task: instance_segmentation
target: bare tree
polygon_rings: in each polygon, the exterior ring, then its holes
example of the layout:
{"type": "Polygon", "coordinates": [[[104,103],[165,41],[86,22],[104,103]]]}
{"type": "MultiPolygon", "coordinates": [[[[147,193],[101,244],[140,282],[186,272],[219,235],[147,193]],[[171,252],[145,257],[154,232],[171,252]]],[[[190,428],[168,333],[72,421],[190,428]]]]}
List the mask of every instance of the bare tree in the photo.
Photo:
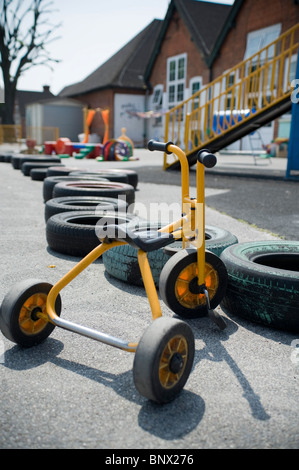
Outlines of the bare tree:
{"type": "Polygon", "coordinates": [[[5,103],[3,107],[2,120],[4,124],[14,124],[13,114],[15,98],[18,80],[25,71],[32,67],[40,65],[45,65],[51,67],[52,62],[59,62],[58,60],[51,58],[46,48],[53,40],[58,39],[52,35],[61,24],[54,25],[50,23],[50,18],[53,13],[53,2],[46,0],[0,0],[1,9],[0,12],[0,64],[2,71],[4,86],[4,97],[5,103]]]}

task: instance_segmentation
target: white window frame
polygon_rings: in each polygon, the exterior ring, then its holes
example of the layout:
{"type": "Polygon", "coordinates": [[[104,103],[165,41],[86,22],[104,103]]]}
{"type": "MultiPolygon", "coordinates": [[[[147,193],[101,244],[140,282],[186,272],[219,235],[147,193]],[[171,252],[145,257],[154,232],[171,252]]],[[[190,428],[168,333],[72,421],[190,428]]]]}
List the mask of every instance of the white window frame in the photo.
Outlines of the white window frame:
{"type": "Polygon", "coordinates": [[[220,110],[223,111],[235,110],[237,105],[237,93],[239,85],[239,68],[230,73],[230,68],[223,73],[224,76],[222,80],[221,87],[220,110]],[[232,106],[231,100],[233,100],[232,91],[226,91],[235,85],[235,91],[234,102],[232,106]]]}
{"type": "Polygon", "coordinates": [[[296,74],[297,56],[298,58],[297,54],[295,54],[291,56],[290,67],[289,65],[289,57],[286,57],[285,62],[284,78],[283,85],[283,90],[286,92],[290,87],[291,82],[296,78],[296,74]],[[296,64],[295,65],[293,76],[292,77],[291,70],[292,64],[296,64]],[[289,71],[289,75],[288,73],[289,71]]]}
{"type": "Polygon", "coordinates": [[[189,82],[190,96],[192,96],[194,94],[192,89],[194,84],[197,83],[199,83],[199,89],[196,91],[198,91],[202,88],[203,80],[202,76],[195,76],[191,78],[189,82]]]}
{"type": "MultiPolygon", "coordinates": [[[[277,23],[277,24],[264,28],[248,33],[247,38],[247,43],[244,57],[244,61],[248,59],[270,44],[278,38],[281,33],[281,23],[277,23]],[[251,45],[255,41],[254,47],[251,45]]],[[[265,52],[253,60],[248,61],[246,73],[247,76],[256,66],[256,60],[259,58],[259,65],[261,65],[265,59],[265,52]]],[[[270,83],[272,71],[270,67],[269,72],[268,81],[266,93],[266,100],[270,93],[270,83]]],[[[268,60],[274,56],[274,46],[268,49],[268,60]]],[[[255,92],[250,89],[249,92],[249,97],[254,100],[255,92]]],[[[260,99],[264,99],[261,94],[259,94],[260,99]]],[[[254,80],[252,83],[254,84],[254,80]]]]}
{"type": "Polygon", "coordinates": [[[161,84],[159,84],[154,87],[152,95],[152,109],[155,110],[160,109],[162,105],[163,93],[163,85],[161,84]]]}
{"type": "MultiPolygon", "coordinates": [[[[196,75],[198,76],[192,77],[189,81],[189,96],[191,97],[196,93],[202,89],[202,84],[203,80],[201,75],[196,75]],[[199,85],[199,87],[197,91],[193,92],[193,87],[197,82],[199,85]]],[[[193,111],[198,108],[199,108],[200,104],[199,103],[199,96],[193,99],[190,103],[190,110],[189,112],[193,111]]]]}
{"type": "Polygon", "coordinates": [[[169,57],[167,60],[167,101],[169,109],[173,108],[180,103],[185,100],[186,81],[187,69],[187,53],[183,53],[175,56],[169,57]],[[181,59],[184,59],[184,70],[183,77],[179,77],[179,63],[181,59]],[[174,76],[173,78],[171,77],[170,66],[171,63],[175,63],[174,76]],[[170,87],[174,88],[173,89],[173,98],[170,102],[170,87]],[[179,99],[179,93],[182,93],[182,99],[179,99]],[[181,92],[180,90],[183,86],[183,90],[181,92]]]}
{"type": "MultiPolygon", "coordinates": [[[[162,110],[163,104],[163,84],[159,84],[154,87],[152,95],[151,108],[154,111],[158,111],[162,110]]],[[[162,116],[155,118],[155,122],[154,125],[158,125],[162,124],[162,116]]]]}
{"type": "Polygon", "coordinates": [[[244,60],[246,60],[257,53],[262,49],[277,39],[281,33],[281,22],[276,24],[268,27],[253,31],[247,34],[247,40],[245,53],[244,60]],[[255,40],[255,45],[252,44],[255,40]]]}

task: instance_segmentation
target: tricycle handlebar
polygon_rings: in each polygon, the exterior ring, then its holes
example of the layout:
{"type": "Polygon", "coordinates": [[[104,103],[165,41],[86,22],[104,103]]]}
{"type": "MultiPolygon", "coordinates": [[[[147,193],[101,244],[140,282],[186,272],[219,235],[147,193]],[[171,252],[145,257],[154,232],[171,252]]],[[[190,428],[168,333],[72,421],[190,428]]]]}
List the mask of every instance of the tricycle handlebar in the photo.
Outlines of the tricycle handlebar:
{"type": "Polygon", "coordinates": [[[169,145],[174,145],[172,144],[174,143],[170,142],[165,143],[152,140],[151,139],[148,143],[148,150],[152,151],[156,151],[155,150],[164,152],[168,154],[169,154],[173,153],[167,149],[169,145]]]}
{"type": "Polygon", "coordinates": [[[209,150],[205,149],[203,149],[199,151],[197,157],[198,161],[203,164],[206,168],[211,168],[215,166],[217,162],[217,159],[215,155],[209,152],[209,150]]]}

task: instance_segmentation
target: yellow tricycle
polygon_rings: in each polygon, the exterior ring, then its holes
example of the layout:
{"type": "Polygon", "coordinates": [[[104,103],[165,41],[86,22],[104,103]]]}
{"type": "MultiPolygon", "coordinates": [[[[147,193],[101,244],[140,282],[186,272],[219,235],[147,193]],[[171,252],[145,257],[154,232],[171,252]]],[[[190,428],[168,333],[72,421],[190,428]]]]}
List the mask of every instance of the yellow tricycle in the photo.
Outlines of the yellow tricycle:
{"type": "Polygon", "coordinates": [[[204,167],[213,167],[216,163],[216,157],[205,149],[198,153],[197,170],[197,198],[189,198],[189,167],[185,153],[171,142],[165,143],[150,141],[147,146],[150,151],[157,150],[174,154],[179,158],[181,165],[182,195],[182,218],[158,230],[134,231],[126,225],[107,225],[97,232],[100,243],[53,286],[49,283],[36,280],[26,280],[14,286],[2,302],[0,316],[0,328],[5,337],[23,347],[30,347],[38,344],[46,339],[56,326],[123,350],[134,353],[133,376],[136,388],[142,396],[159,403],[167,403],[174,399],[183,388],[190,374],[193,365],[195,346],[193,331],[184,319],[201,317],[208,314],[222,330],[226,325],[223,318],[214,310],[220,303],[224,295],[227,282],[227,273],[223,262],[214,254],[205,250],[204,189],[204,167]],[[61,318],[61,290],[107,250],[123,244],[129,244],[137,250],[138,261],[153,320],[143,334],[139,342],[124,340],[61,318]],[[159,289],[162,298],[166,305],[183,320],[162,315],[160,303],[148,260],[147,253],[167,246],[176,240],[183,240],[183,249],[171,257],[161,272],[159,289]]]}

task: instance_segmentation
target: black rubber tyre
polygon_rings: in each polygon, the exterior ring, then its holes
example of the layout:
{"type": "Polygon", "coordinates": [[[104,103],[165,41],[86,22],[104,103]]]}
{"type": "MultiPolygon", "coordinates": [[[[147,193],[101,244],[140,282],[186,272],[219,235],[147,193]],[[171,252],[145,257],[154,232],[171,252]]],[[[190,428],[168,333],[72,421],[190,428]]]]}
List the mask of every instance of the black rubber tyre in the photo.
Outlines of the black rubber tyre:
{"type": "Polygon", "coordinates": [[[122,170],[118,170],[116,171],[121,171],[125,173],[127,175],[128,179],[128,183],[133,186],[136,191],[138,184],[138,173],[134,170],[124,169],[122,170]]]}
{"type": "Polygon", "coordinates": [[[0,162],[11,163],[11,160],[13,156],[13,154],[8,154],[4,153],[6,154],[0,154],[0,162]]]}
{"type": "MultiPolygon", "coordinates": [[[[105,173],[109,172],[112,176],[115,173],[119,174],[123,174],[127,176],[128,180],[127,182],[136,189],[138,185],[138,174],[135,170],[125,169],[101,169],[97,170],[93,170],[93,173],[97,174],[98,172],[101,173],[105,173]]],[[[85,170],[77,170],[81,172],[85,170]]]]}
{"type": "Polygon", "coordinates": [[[110,197],[114,198],[123,197],[129,205],[134,203],[135,199],[135,191],[133,187],[129,185],[124,183],[114,182],[101,182],[89,180],[83,181],[71,182],[63,182],[55,185],[53,192],[53,197],[72,196],[89,196],[110,197]]]}
{"type": "Polygon", "coordinates": [[[5,162],[7,163],[11,163],[11,162],[13,155],[11,154],[7,154],[5,158],[5,162]]]}
{"type": "Polygon", "coordinates": [[[21,169],[23,163],[29,162],[46,163],[52,163],[55,165],[59,164],[61,161],[59,157],[51,156],[32,155],[26,154],[27,155],[21,154],[17,154],[19,155],[14,155],[11,159],[11,163],[14,169],[21,169]]]}
{"type": "MultiPolygon", "coordinates": [[[[205,226],[205,246],[207,250],[211,251],[219,257],[223,250],[230,246],[238,243],[238,240],[236,236],[227,230],[218,227],[212,226],[205,226]]],[[[164,250],[166,254],[170,255],[174,254],[182,249],[182,241],[177,241],[172,244],[168,245],[164,250]]]]}
{"type": "MultiPolygon", "coordinates": [[[[161,298],[170,309],[175,313],[184,318],[197,318],[205,316],[208,314],[206,299],[205,295],[198,292],[197,265],[197,252],[193,250],[182,250],[171,257],[162,270],[160,277],[159,287],[161,298]]],[[[209,294],[210,305],[211,309],[215,309],[220,303],[225,293],[227,284],[227,272],[224,264],[218,256],[211,252],[206,251],[205,256],[205,282],[206,288],[209,294]]]]}
{"type": "Polygon", "coordinates": [[[30,176],[30,172],[32,169],[43,168],[47,169],[48,168],[52,166],[54,164],[51,162],[42,162],[44,163],[36,162],[24,162],[21,167],[21,170],[25,177],[26,176],[30,176]]]}
{"type": "MultiPolygon", "coordinates": [[[[11,164],[14,169],[20,169],[20,165],[21,159],[22,158],[25,156],[22,154],[16,154],[12,156],[11,160],[11,164]]],[[[29,159],[31,157],[34,157],[34,155],[28,155],[29,159]]]]}
{"type": "Polygon", "coordinates": [[[123,173],[119,173],[107,170],[106,171],[97,170],[93,172],[91,170],[90,172],[86,171],[82,172],[83,171],[75,171],[70,173],[69,175],[72,176],[83,176],[85,175],[91,177],[97,176],[105,178],[110,181],[115,182],[120,182],[129,184],[128,183],[128,179],[127,175],[123,173]]]}
{"type": "MultiPolygon", "coordinates": [[[[137,257],[137,251],[132,247],[128,245],[123,245],[111,249],[103,254],[103,261],[106,271],[112,276],[127,283],[143,287],[143,283],[137,257]]],[[[220,228],[211,226],[206,226],[205,231],[205,245],[207,250],[212,252],[219,256],[222,251],[233,243],[237,243],[237,238],[229,232],[220,228]]],[[[148,258],[155,284],[158,289],[159,286],[160,273],[170,257],[182,249],[182,242],[178,241],[166,247],[148,253],[148,258]]],[[[146,222],[140,222],[139,226],[134,230],[158,230],[161,226],[157,224],[150,224],[146,222]]]]}
{"type": "Polygon", "coordinates": [[[71,172],[80,171],[83,173],[88,170],[81,169],[77,167],[67,167],[65,166],[59,167],[54,166],[50,168],[49,167],[47,176],[68,176],[71,172]]]}
{"type": "Polygon", "coordinates": [[[133,375],[135,386],[139,393],[144,397],[160,404],[167,403],[175,399],[184,386],[187,381],[191,371],[194,359],[194,336],[190,326],[184,322],[172,318],[160,317],[153,322],[146,330],[139,343],[135,354],[133,366],[133,375]]]}
{"type": "MultiPolygon", "coordinates": [[[[5,337],[23,347],[30,347],[38,344],[45,340],[52,332],[55,327],[55,325],[45,319],[37,317],[37,312],[42,312],[46,315],[46,298],[53,285],[36,280],[28,279],[15,285],[5,297],[2,303],[0,311],[0,327],[2,332],[5,337]]],[[[58,316],[60,316],[61,308],[61,299],[59,294],[56,301],[55,310],[58,316]]]]}
{"type": "Polygon", "coordinates": [[[95,211],[96,214],[97,211],[104,212],[102,211],[115,212],[122,212],[126,213],[128,207],[126,203],[120,199],[99,197],[91,197],[87,196],[83,197],[76,197],[73,196],[69,197],[54,198],[49,200],[45,203],[45,220],[47,221],[50,217],[54,215],[62,212],[79,211],[95,211]]]}
{"type": "MultiPolygon", "coordinates": [[[[53,198],[54,196],[53,194],[54,188],[57,184],[62,182],[79,181],[85,180],[86,179],[82,176],[77,178],[66,175],[64,176],[55,176],[47,177],[44,179],[43,188],[43,198],[45,202],[53,198]]],[[[100,178],[96,178],[97,181],[107,181],[106,179],[102,178],[98,177],[100,178]]],[[[87,180],[90,180],[90,178],[86,177],[87,180]]]]}
{"type": "Polygon", "coordinates": [[[46,178],[47,172],[47,168],[34,168],[30,170],[30,175],[32,180],[38,181],[42,181],[46,178]]]}
{"type": "Polygon", "coordinates": [[[55,251],[61,253],[74,256],[84,256],[101,243],[97,235],[102,228],[109,224],[117,225],[120,224],[127,224],[133,227],[137,218],[129,214],[121,213],[117,214],[104,212],[101,214],[90,211],[75,211],[71,212],[65,212],[59,213],[49,218],[46,225],[46,236],[49,247],[55,251]]]}
{"type": "Polygon", "coordinates": [[[228,284],[225,296],[221,305],[229,313],[263,325],[291,332],[299,333],[299,241],[282,241],[260,241],[244,243],[229,247],[222,253],[221,258],[225,264],[228,272],[228,284]]]}

